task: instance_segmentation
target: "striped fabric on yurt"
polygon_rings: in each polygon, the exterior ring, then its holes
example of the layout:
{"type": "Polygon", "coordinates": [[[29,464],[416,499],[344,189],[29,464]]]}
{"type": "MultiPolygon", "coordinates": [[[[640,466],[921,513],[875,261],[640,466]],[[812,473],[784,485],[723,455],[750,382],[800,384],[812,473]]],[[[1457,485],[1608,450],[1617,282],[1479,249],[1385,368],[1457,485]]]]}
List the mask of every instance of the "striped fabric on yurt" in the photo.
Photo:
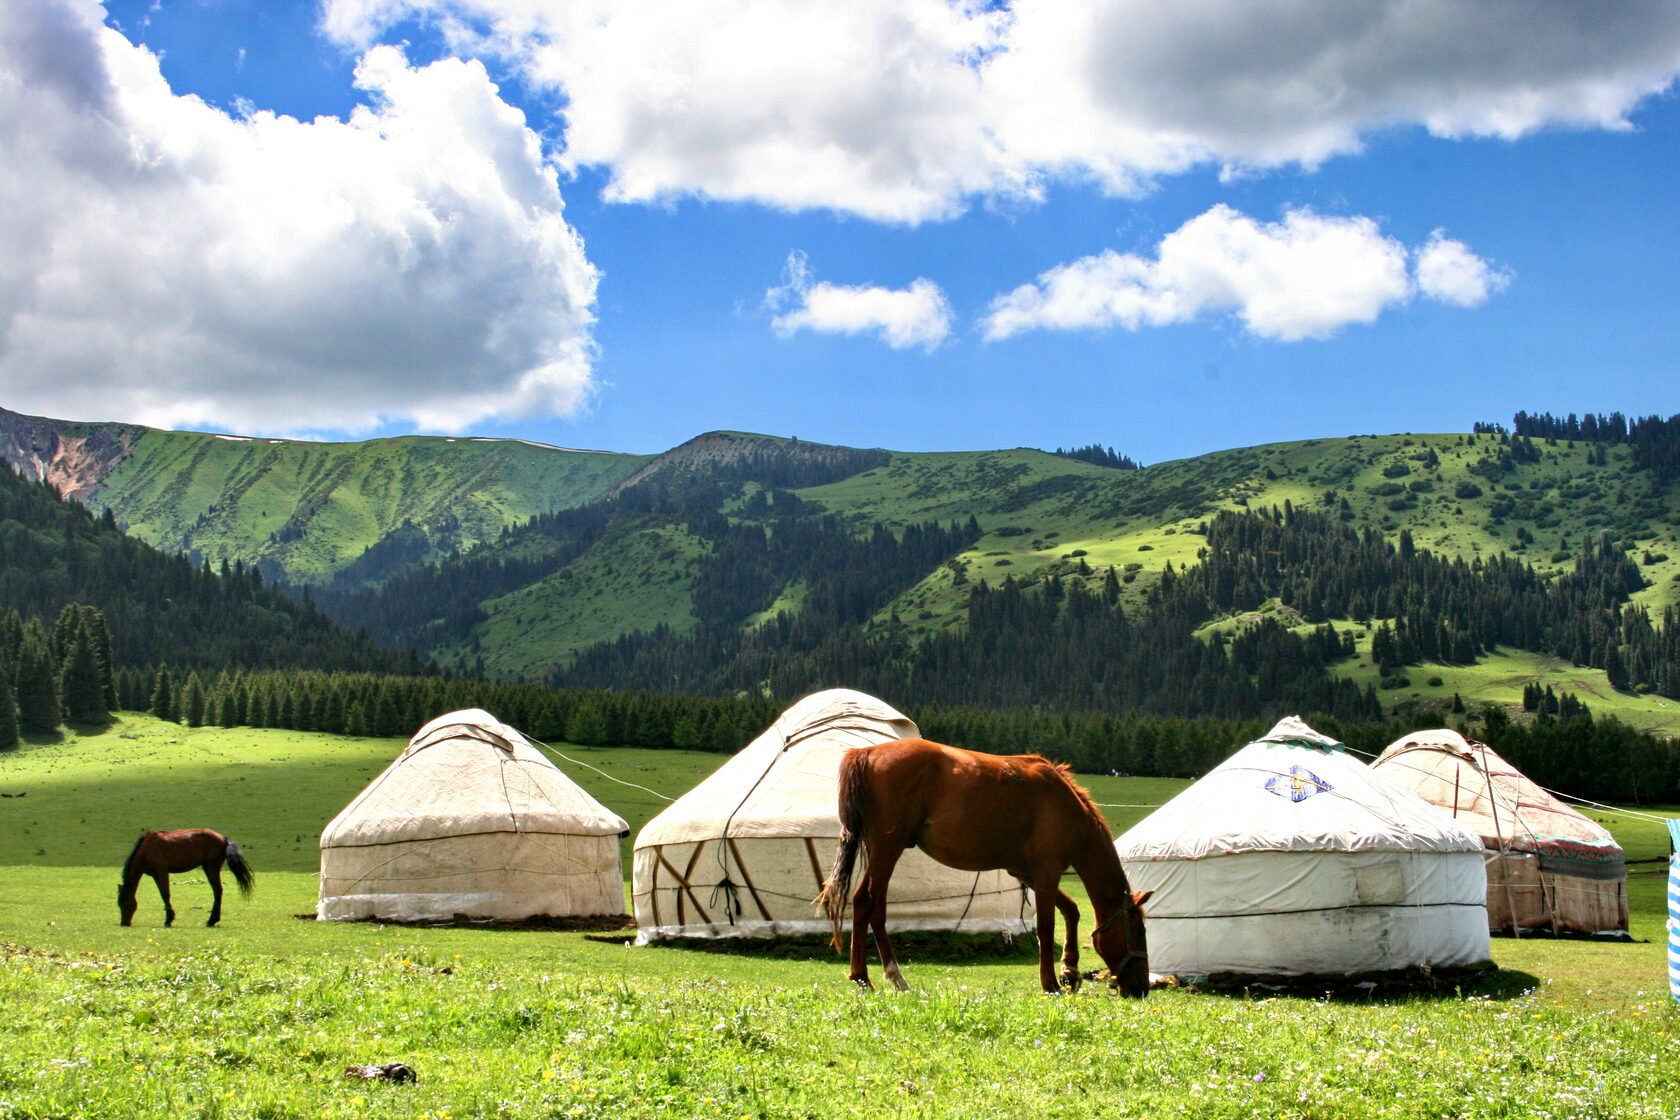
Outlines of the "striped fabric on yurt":
{"type": "Polygon", "coordinates": [[[1668,964],[1671,993],[1676,1000],[1680,1000],[1680,820],[1670,819],[1668,823],[1672,844],[1668,892],[1668,964]]]}

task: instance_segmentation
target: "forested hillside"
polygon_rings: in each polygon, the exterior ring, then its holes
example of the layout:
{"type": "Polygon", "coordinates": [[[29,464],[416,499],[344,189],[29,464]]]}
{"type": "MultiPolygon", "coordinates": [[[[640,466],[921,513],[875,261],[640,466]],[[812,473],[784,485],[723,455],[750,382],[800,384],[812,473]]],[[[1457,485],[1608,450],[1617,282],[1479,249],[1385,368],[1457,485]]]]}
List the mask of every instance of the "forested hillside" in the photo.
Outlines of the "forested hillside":
{"type": "Polygon", "coordinates": [[[97,608],[109,633],[111,654],[117,665],[171,664],[212,669],[232,666],[354,668],[382,671],[414,670],[418,663],[350,632],[307,603],[296,602],[267,585],[255,568],[228,563],[215,570],[158,550],[120,531],[109,511],[96,516],[83,505],[61,499],[50,484],[27,481],[9,467],[0,464],[0,608],[50,625],[70,603],[97,608]]]}

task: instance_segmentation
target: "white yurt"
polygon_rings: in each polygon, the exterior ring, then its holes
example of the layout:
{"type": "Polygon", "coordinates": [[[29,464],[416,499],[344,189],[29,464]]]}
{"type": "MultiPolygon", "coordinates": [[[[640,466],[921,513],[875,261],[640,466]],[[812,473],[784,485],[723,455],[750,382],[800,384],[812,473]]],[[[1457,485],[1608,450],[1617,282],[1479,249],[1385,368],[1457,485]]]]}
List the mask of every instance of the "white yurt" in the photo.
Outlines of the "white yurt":
{"type": "Polygon", "coordinates": [[[378,919],[405,921],[468,919],[516,921],[540,917],[622,916],[624,903],[619,841],[629,826],[583,791],[516,730],[482,710],[470,709],[443,715],[420,728],[403,752],[332,820],[321,836],[320,920],[378,919]]]}
{"type": "Polygon", "coordinates": [[[1487,899],[1490,928],[1495,931],[1540,931],[1615,936],[1629,930],[1625,853],[1607,830],[1544,790],[1490,748],[1447,728],[1414,732],[1391,743],[1372,766],[1392,783],[1412,792],[1477,833],[1486,847],[1487,899]]]}
{"type": "MultiPolygon", "coordinates": [[[[794,704],[773,725],[703,781],[649,822],[637,836],[634,849],[633,896],[639,943],[678,939],[763,938],[829,933],[830,925],[811,904],[831,869],[840,832],[838,813],[838,766],[844,750],[920,736],[916,724],[884,702],[860,692],[838,689],[816,693],[794,704]]],[[[1023,886],[1002,872],[966,873],[939,864],[913,849],[897,865],[889,890],[888,925],[891,930],[934,930],[967,933],[1024,932],[1030,903],[1023,886]]]]}
{"type": "Polygon", "coordinates": [[[1245,747],[1121,836],[1116,846],[1133,889],[1156,891],[1146,906],[1151,971],[1159,975],[1354,976],[1422,966],[1472,966],[1490,959],[1481,839],[1411,793],[1398,789],[1346,752],[1342,745],[1291,716],[1245,747]]]}

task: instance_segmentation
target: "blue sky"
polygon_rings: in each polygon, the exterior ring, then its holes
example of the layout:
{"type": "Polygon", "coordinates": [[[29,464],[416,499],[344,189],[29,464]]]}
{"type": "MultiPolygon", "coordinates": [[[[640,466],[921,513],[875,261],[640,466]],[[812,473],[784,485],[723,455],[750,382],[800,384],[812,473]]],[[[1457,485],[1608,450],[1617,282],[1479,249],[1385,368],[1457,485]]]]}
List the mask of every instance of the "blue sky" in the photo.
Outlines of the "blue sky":
{"type": "Polygon", "coordinates": [[[1673,202],[1680,159],[1680,21],[1657,5],[1596,18],[1579,5],[1421,4],[1311,6],[1191,4],[1166,17],[1134,4],[859,4],[840,24],[727,0],[607,6],[611,21],[539,0],[330,0],[314,3],[23,1],[24,30],[0,45],[1,232],[23,249],[0,267],[0,406],[61,416],[325,437],[453,430],[648,453],[717,427],[912,450],[1106,444],[1149,463],[1254,443],[1368,432],[1456,431],[1518,410],[1680,412],[1680,220],[1673,202]]]}

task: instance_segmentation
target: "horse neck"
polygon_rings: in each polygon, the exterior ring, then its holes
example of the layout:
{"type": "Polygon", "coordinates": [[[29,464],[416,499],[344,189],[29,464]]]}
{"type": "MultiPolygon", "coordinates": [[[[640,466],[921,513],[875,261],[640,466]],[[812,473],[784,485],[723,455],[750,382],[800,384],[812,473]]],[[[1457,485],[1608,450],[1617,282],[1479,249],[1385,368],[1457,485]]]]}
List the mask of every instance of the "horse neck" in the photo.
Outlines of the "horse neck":
{"type": "Polygon", "coordinates": [[[1130,890],[1117,851],[1108,835],[1107,827],[1092,828],[1093,834],[1073,859],[1073,867],[1084,885],[1100,923],[1130,900],[1130,890]]]}
{"type": "Polygon", "coordinates": [[[143,873],[141,850],[145,837],[143,836],[135,845],[124,863],[121,874],[120,885],[124,896],[132,896],[136,890],[143,873]]]}

